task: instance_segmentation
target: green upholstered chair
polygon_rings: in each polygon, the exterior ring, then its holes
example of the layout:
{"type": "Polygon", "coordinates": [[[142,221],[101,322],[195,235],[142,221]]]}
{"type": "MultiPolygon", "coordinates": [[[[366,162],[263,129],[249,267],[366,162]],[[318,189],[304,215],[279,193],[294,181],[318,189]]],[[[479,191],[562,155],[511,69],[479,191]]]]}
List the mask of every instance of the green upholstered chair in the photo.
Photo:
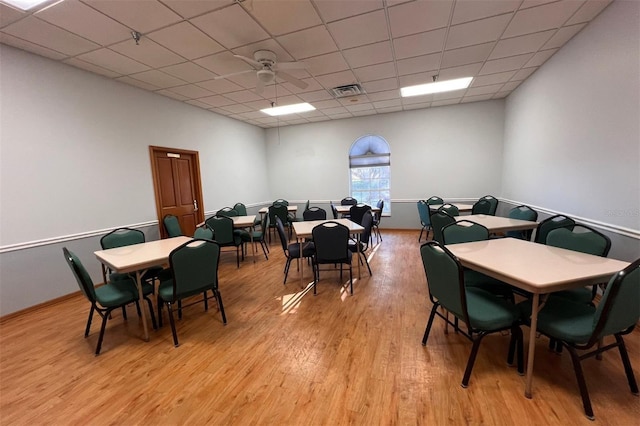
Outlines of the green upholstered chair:
{"type": "Polygon", "coordinates": [[[469,357],[461,385],[467,388],[481,341],[486,335],[507,330],[511,330],[511,337],[507,359],[508,365],[513,363],[514,352],[517,353],[517,366],[519,374],[523,374],[523,338],[520,324],[518,307],[507,301],[477,287],[465,286],[463,269],[457,258],[448,250],[438,242],[433,241],[422,244],[420,251],[426,276],[430,300],[433,304],[422,342],[423,346],[426,346],[435,315],[441,317],[446,323],[455,325],[437,309],[441,306],[467,325],[468,332],[461,332],[474,343],[469,357]]]}
{"type": "Polygon", "coordinates": [[[499,203],[497,199],[491,195],[487,195],[480,198],[477,203],[472,207],[476,207],[479,202],[479,208],[482,210],[476,212],[474,208],[472,208],[472,214],[485,214],[494,216],[496,212],[498,204],[499,203]],[[483,201],[488,201],[488,207],[489,208],[485,207],[485,203],[481,203],[483,201]]]}
{"type": "Polygon", "coordinates": [[[315,273],[315,277],[313,285],[314,289],[314,294],[316,294],[316,285],[319,280],[320,270],[319,266],[323,264],[340,265],[340,281],[342,284],[342,266],[346,264],[349,268],[350,280],[350,293],[353,294],[353,282],[351,261],[352,259],[352,252],[349,248],[349,229],[345,226],[339,223],[332,221],[328,221],[316,226],[312,230],[312,236],[315,247],[315,252],[313,256],[313,262],[315,273]]]}
{"type": "Polygon", "coordinates": [[[239,212],[233,208],[231,207],[224,207],[216,212],[215,216],[235,217],[240,216],[239,212]]]}
{"type": "Polygon", "coordinates": [[[171,238],[171,237],[182,236],[183,234],[177,217],[173,215],[165,215],[163,219],[163,224],[168,237],[171,238]]]}
{"type": "MultiPolygon", "coordinates": [[[[237,210],[238,216],[246,216],[248,215],[246,207],[243,203],[238,202],[233,206],[233,210],[237,210]]],[[[259,216],[258,214],[254,221],[254,226],[258,226],[261,224],[261,220],[259,216]]]]}
{"type": "Polygon", "coordinates": [[[417,207],[420,221],[421,225],[421,229],[418,242],[419,241],[420,243],[423,232],[426,231],[426,239],[428,239],[429,230],[432,229],[429,206],[425,200],[419,200],[417,203],[417,207]]]}
{"type": "MultiPolygon", "coordinates": [[[[537,221],[538,214],[536,211],[525,205],[521,205],[511,209],[508,214],[508,218],[530,221],[537,221]]],[[[531,240],[532,230],[522,230],[520,231],[509,231],[505,234],[510,237],[527,240],[531,240]]]]}
{"type": "Polygon", "coordinates": [[[245,245],[252,242],[258,242],[261,246],[266,259],[268,261],[268,256],[269,248],[265,241],[266,233],[268,229],[269,223],[269,215],[263,215],[260,229],[255,229],[252,231],[246,231],[243,233],[241,235],[242,240],[245,245]]]}
{"type": "MultiPolygon", "coordinates": [[[[624,341],[622,336],[631,332],[640,319],[640,258],[623,270],[615,274],[609,281],[603,296],[597,307],[558,297],[550,297],[538,314],[537,330],[552,339],[558,340],[570,352],[586,416],[591,420],[595,419],[582,367],[581,361],[617,347],[620,354],[627,379],[631,392],[638,396],[638,388],[624,341]],[[613,336],[616,342],[603,346],[599,345],[606,336],[613,336]]],[[[531,302],[527,301],[520,304],[525,321],[529,319],[531,312],[531,302]]]]}
{"type": "Polygon", "coordinates": [[[369,248],[369,243],[371,236],[373,225],[373,216],[371,210],[364,211],[364,213],[360,224],[364,229],[357,240],[353,238],[348,241],[350,251],[358,254],[361,265],[363,258],[371,277],[372,273],[366,254],[369,248]]]}
{"type": "Polygon", "coordinates": [[[303,244],[302,253],[300,251],[300,243],[295,243],[289,244],[284,228],[284,225],[280,217],[276,216],[276,228],[282,247],[285,256],[287,260],[285,264],[284,273],[284,279],[283,284],[286,284],[288,274],[291,262],[293,259],[304,258],[310,258],[313,256],[315,248],[313,242],[307,242],[303,244]]]}
{"type": "Polygon", "coordinates": [[[567,227],[570,229],[576,223],[573,219],[563,215],[554,215],[540,222],[537,227],[535,236],[534,241],[537,243],[545,244],[546,242],[547,235],[551,230],[562,227],[567,227]]]}
{"type": "Polygon", "coordinates": [[[444,244],[442,233],[442,230],[445,226],[456,222],[456,219],[444,210],[438,210],[431,214],[430,218],[433,232],[433,240],[437,241],[442,244],[444,244]]]}
{"type": "MultiPolygon", "coordinates": [[[[173,304],[182,301],[187,298],[202,293],[204,297],[205,312],[208,310],[208,291],[211,290],[220,310],[223,323],[227,323],[221,296],[218,287],[218,269],[220,254],[220,246],[217,242],[207,239],[194,239],[178,247],[172,251],[169,257],[171,276],[161,282],[158,289],[157,299],[159,322],[162,326],[162,308],[165,304],[169,314],[169,318],[172,331],[174,346],[179,346],[173,312],[173,304]]],[[[200,299],[179,307],[180,310],[196,303],[201,303],[200,299]]]]}
{"type": "Polygon", "coordinates": [[[444,211],[446,212],[450,215],[456,217],[454,216],[459,216],[459,211],[458,207],[454,205],[449,203],[444,203],[438,210],[444,211]]]}
{"type": "MultiPolygon", "coordinates": [[[[104,285],[96,288],[84,266],[76,255],[64,247],[63,252],[65,259],[71,270],[83,294],[91,304],[90,310],[85,330],[85,339],[89,335],[94,312],[98,313],[102,319],[101,327],[95,352],[95,356],[100,353],[107,322],[112,311],[119,308],[124,308],[128,304],[138,301],[138,293],[135,289],[135,285],[131,278],[121,280],[108,285],[104,285]]],[[[144,297],[149,307],[153,328],[156,330],[157,326],[151,302],[145,295],[144,297]]]]}
{"type": "Polygon", "coordinates": [[[230,217],[224,216],[217,216],[217,215],[207,219],[205,222],[208,227],[211,228],[214,234],[214,240],[222,247],[236,247],[237,268],[240,264],[242,238],[234,232],[233,221],[230,217]]]}
{"type": "Polygon", "coordinates": [[[214,239],[213,234],[213,230],[206,224],[197,228],[195,231],[193,238],[196,239],[205,239],[212,240],[214,239]]]}
{"type": "Polygon", "coordinates": [[[282,204],[286,206],[290,205],[289,204],[288,200],[282,199],[277,199],[271,204],[282,204]]]}
{"type": "Polygon", "coordinates": [[[431,196],[426,200],[424,201],[428,204],[426,205],[439,205],[444,204],[444,200],[441,197],[437,196],[431,196]]]}

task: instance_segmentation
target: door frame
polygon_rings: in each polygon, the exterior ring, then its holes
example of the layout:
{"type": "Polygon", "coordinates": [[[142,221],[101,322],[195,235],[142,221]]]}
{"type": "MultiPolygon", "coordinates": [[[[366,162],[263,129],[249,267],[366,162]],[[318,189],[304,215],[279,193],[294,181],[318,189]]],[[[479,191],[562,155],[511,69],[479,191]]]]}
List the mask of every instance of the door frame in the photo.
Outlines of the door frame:
{"type": "Polygon", "coordinates": [[[158,219],[159,232],[161,239],[168,238],[162,222],[162,212],[160,200],[160,188],[157,168],[154,159],[155,153],[168,153],[191,155],[195,158],[193,170],[194,196],[198,204],[198,209],[196,213],[197,223],[204,222],[204,208],[199,158],[199,152],[190,150],[181,149],[149,145],[149,150],[152,173],[157,220],[158,219]]]}

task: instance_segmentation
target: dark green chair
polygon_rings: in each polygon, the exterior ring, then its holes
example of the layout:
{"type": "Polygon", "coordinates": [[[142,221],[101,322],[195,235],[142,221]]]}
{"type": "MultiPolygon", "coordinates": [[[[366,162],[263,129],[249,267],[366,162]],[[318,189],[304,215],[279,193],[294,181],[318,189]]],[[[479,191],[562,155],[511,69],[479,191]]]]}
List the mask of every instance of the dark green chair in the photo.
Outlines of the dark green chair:
{"type": "MultiPolygon", "coordinates": [[[[484,210],[484,203],[482,203],[482,211],[476,213],[472,207],[472,214],[485,214],[495,216],[497,208],[499,202],[496,198],[491,195],[487,195],[480,198],[476,204],[477,204],[483,201],[489,202],[487,211],[484,210]]],[[[475,208],[475,203],[474,206],[475,208]]]]}
{"type": "Polygon", "coordinates": [[[574,220],[566,216],[562,215],[555,215],[544,220],[539,223],[536,229],[536,232],[534,240],[537,243],[545,244],[546,242],[547,234],[552,230],[557,228],[566,227],[570,228],[576,224],[574,220]]]}
{"type": "Polygon", "coordinates": [[[459,215],[459,211],[458,207],[454,205],[449,203],[446,203],[441,206],[438,210],[447,212],[450,215],[454,217],[459,215]]]}
{"type": "Polygon", "coordinates": [[[285,264],[284,273],[284,279],[283,284],[286,284],[287,279],[290,266],[292,260],[302,258],[311,258],[315,250],[314,242],[307,242],[302,245],[302,254],[300,251],[300,243],[295,243],[289,244],[285,232],[283,223],[280,217],[276,216],[276,229],[279,236],[284,254],[287,260],[285,264]]]}
{"type": "Polygon", "coordinates": [[[183,235],[179,222],[177,217],[173,215],[166,215],[163,219],[163,224],[168,237],[170,238],[183,235]]]}
{"type": "MultiPolygon", "coordinates": [[[[538,314],[537,331],[560,342],[570,353],[582,400],[585,414],[591,421],[595,419],[582,367],[581,361],[617,347],[621,357],[624,369],[631,392],[637,396],[639,391],[624,341],[622,336],[631,333],[640,319],[640,258],[610,279],[603,296],[597,307],[558,297],[550,297],[538,314]],[[616,341],[603,347],[599,343],[606,337],[613,335],[616,341]]],[[[524,319],[529,320],[531,312],[531,301],[520,303],[524,319]]]]}
{"type": "Polygon", "coordinates": [[[222,247],[235,247],[236,249],[237,266],[239,269],[241,253],[242,239],[238,234],[234,233],[233,221],[230,217],[224,216],[214,216],[209,218],[205,221],[206,225],[213,231],[215,241],[222,247]]]}
{"type": "Polygon", "coordinates": [[[231,207],[224,207],[216,212],[215,216],[235,217],[240,216],[239,212],[233,208],[231,207]]]}
{"type": "Polygon", "coordinates": [[[417,203],[417,207],[420,221],[421,225],[421,229],[418,242],[419,241],[420,243],[423,232],[426,231],[426,239],[428,239],[429,230],[432,229],[430,217],[430,213],[429,206],[425,200],[419,200],[417,203]]]}
{"type": "MultiPolygon", "coordinates": [[[[194,239],[183,244],[172,251],[169,257],[171,276],[160,283],[157,299],[159,323],[162,327],[162,306],[166,305],[168,312],[175,348],[179,345],[173,312],[173,304],[182,301],[187,298],[200,294],[204,295],[205,312],[208,310],[208,290],[212,291],[213,297],[217,302],[221,313],[223,324],[227,323],[222,300],[218,286],[218,270],[220,254],[220,246],[217,242],[206,239],[194,239]]],[[[178,309],[182,310],[186,307],[203,301],[199,299],[185,305],[180,305],[178,309]]]]}
{"type": "Polygon", "coordinates": [[[444,200],[441,197],[437,196],[432,196],[426,200],[424,201],[428,204],[426,205],[439,205],[444,204],[444,200]]]}
{"type": "Polygon", "coordinates": [[[196,239],[202,239],[213,240],[214,238],[213,230],[207,225],[206,224],[197,228],[195,231],[193,238],[196,239]]]}
{"type": "MultiPolygon", "coordinates": [[[[246,216],[248,215],[246,207],[243,203],[238,202],[233,206],[233,210],[237,210],[238,216],[246,216]]],[[[254,226],[259,226],[261,222],[260,218],[256,217],[254,221],[254,226]]]]}
{"type": "MultiPolygon", "coordinates": [[[[525,205],[521,205],[511,209],[508,214],[508,218],[530,221],[537,221],[538,214],[536,211],[525,205]]],[[[526,240],[528,241],[531,240],[532,230],[522,230],[518,231],[509,231],[505,234],[510,237],[526,240]]]]}
{"type": "Polygon", "coordinates": [[[245,245],[252,242],[259,242],[261,246],[266,259],[268,261],[268,256],[269,248],[265,240],[266,233],[269,225],[269,215],[263,215],[261,225],[259,230],[254,229],[253,231],[244,231],[241,235],[242,240],[245,245]]]}
{"type": "Polygon", "coordinates": [[[465,286],[463,269],[459,261],[452,253],[435,240],[422,245],[420,251],[426,276],[430,300],[433,304],[425,332],[422,341],[423,346],[426,346],[435,315],[437,315],[447,323],[456,326],[437,309],[441,306],[467,325],[468,332],[461,333],[473,342],[473,344],[461,385],[466,388],[468,384],[479,348],[481,342],[486,335],[507,330],[511,330],[511,336],[507,358],[507,363],[511,365],[513,361],[514,353],[517,353],[517,368],[519,373],[523,375],[523,336],[519,325],[520,320],[518,307],[507,301],[479,288],[465,286]]]}
{"type": "MultiPolygon", "coordinates": [[[[95,352],[96,357],[100,353],[107,322],[112,311],[120,308],[124,309],[127,305],[138,301],[138,293],[135,289],[135,285],[131,278],[125,279],[105,285],[96,288],[88,273],[77,256],[64,247],[63,252],[66,261],[72,271],[82,293],[92,305],[89,314],[85,330],[85,338],[89,336],[93,314],[96,311],[102,319],[101,327],[95,352]]],[[[154,330],[157,326],[151,302],[145,295],[144,298],[148,304],[154,330]]]]}
{"type": "Polygon", "coordinates": [[[350,294],[353,294],[353,286],[352,267],[351,263],[352,257],[352,252],[349,248],[349,228],[339,223],[332,221],[328,221],[316,226],[312,230],[312,236],[315,247],[315,252],[313,256],[313,261],[315,276],[313,285],[314,289],[314,296],[316,293],[316,287],[320,274],[320,264],[340,265],[340,281],[342,285],[342,266],[346,264],[349,268],[350,280],[350,294]]]}
{"type": "Polygon", "coordinates": [[[456,222],[456,219],[444,210],[436,210],[430,217],[433,233],[433,240],[438,242],[444,244],[442,233],[442,230],[445,226],[456,222]]]}

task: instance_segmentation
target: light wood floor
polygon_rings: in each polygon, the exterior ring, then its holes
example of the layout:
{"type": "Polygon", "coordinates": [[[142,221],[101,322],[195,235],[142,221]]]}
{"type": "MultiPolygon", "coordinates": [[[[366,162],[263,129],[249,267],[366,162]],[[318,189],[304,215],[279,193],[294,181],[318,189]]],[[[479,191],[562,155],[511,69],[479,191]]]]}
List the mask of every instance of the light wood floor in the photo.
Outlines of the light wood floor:
{"type": "MultiPolygon", "coordinates": [[[[419,256],[418,232],[383,231],[384,241],[376,248],[370,262],[375,275],[369,278],[365,267],[351,297],[339,286],[337,272],[322,273],[317,295],[301,293],[295,263],[286,286],[282,285],[284,256],[274,241],[268,262],[260,255],[253,264],[250,257],[236,270],[234,253],[225,253],[221,261],[220,285],[229,324],[223,326],[216,307],[205,313],[199,304],[185,310],[183,321],[178,321],[179,347],[174,349],[168,322],[145,343],[141,338],[141,325],[132,306],[126,323],[118,311],[108,325],[101,356],[93,356],[99,328],[97,316],[89,339],[82,338],[89,304],[79,296],[3,322],[0,329],[0,421],[1,425],[204,424],[227,424],[330,425],[487,424],[492,425],[593,424],[585,418],[569,356],[549,353],[544,338],[537,339],[533,400],[523,397],[524,379],[505,363],[509,336],[488,336],[483,343],[467,390],[459,386],[471,345],[462,335],[444,334],[443,321],[436,321],[427,347],[420,345],[430,307],[423,268],[419,256]]],[[[630,393],[618,353],[610,351],[601,362],[590,358],[584,364],[597,424],[637,425],[640,418],[640,399],[630,393]]],[[[640,332],[626,338],[636,377],[640,379],[640,332]]],[[[81,258],[85,263],[97,261],[87,254],[81,258]]]]}

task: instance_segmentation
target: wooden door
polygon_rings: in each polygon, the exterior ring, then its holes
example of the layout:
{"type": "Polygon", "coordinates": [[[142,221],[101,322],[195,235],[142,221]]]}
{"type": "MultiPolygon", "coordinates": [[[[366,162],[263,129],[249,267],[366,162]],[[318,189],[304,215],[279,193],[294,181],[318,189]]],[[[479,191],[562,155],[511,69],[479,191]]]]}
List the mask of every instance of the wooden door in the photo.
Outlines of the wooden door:
{"type": "Polygon", "coordinates": [[[150,150],[157,214],[161,238],[167,237],[162,220],[166,215],[173,215],[177,217],[184,235],[190,236],[194,234],[196,225],[204,221],[204,214],[198,152],[154,146],[150,146],[150,150]]]}

